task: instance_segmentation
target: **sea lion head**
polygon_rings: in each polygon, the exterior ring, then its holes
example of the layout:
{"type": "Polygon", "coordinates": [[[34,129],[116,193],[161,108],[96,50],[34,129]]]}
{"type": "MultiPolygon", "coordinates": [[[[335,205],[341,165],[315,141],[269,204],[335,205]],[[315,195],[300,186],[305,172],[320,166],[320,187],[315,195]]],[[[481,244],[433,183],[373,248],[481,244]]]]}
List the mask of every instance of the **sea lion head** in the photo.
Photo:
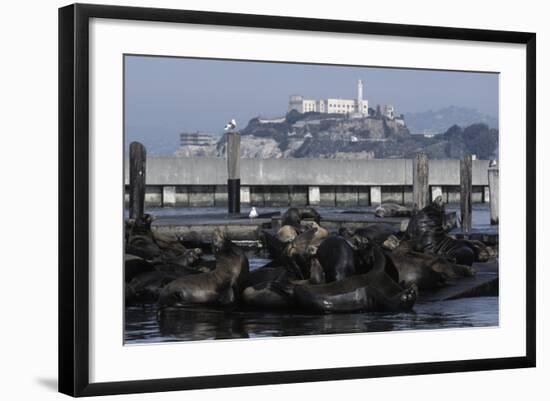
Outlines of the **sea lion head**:
{"type": "Polygon", "coordinates": [[[355,231],[350,229],[346,227],[342,227],[338,229],[338,234],[344,238],[349,240],[355,233],[355,231]]]}
{"type": "Polygon", "coordinates": [[[185,265],[187,266],[191,266],[195,264],[200,258],[202,254],[202,250],[199,248],[196,248],[192,249],[186,250],[184,255],[185,261],[185,265]]]}
{"type": "Polygon", "coordinates": [[[128,219],[126,225],[129,230],[130,235],[151,235],[151,225],[154,219],[154,216],[147,214],[143,214],[142,216],[135,219],[128,219]]]}
{"type": "Polygon", "coordinates": [[[380,206],[376,208],[374,215],[381,218],[385,217],[386,211],[382,206],[380,206]]]}
{"type": "Polygon", "coordinates": [[[283,226],[288,225],[297,227],[299,226],[301,221],[301,217],[299,209],[295,208],[296,207],[291,207],[284,213],[283,214],[281,219],[281,223],[283,226]]]}
{"type": "Polygon", "coordinates": [[[295,228],[289,225],[285,225],[278,230],[277,235],[278,238],[281,242],[286,243],[291,242],[298,236],[297,232],[295,228]]]}
{"type": "Polygon", "coordinates": [[[444,207],[443,206],[443,199],[441,195],[439,195],[433,200],[432,204],[437,207],[440,208],[444,207]]]}
{"type": "Polygon", "coordinates": [[[383,242],[382,247],[386,249],[393,250],[399,246],[400,242],[400,241],[395,235],[391,235],[383,242]]]}
{"type": "Polygon", "coordinates": [[[214,254],[218,253],[222,250],[223,250],[226,239],[226,235],[224,231],[220,228],[216,228],[213,232],[212,237],[212,247],[214,254]]]}
{"type": "Polygon", "coordinates": [[[320,227],[318,223],[314,221],[305,221],[304,220],[303,225],[309,229],[314,229],[312,228],[318,229],[320,227]]]}

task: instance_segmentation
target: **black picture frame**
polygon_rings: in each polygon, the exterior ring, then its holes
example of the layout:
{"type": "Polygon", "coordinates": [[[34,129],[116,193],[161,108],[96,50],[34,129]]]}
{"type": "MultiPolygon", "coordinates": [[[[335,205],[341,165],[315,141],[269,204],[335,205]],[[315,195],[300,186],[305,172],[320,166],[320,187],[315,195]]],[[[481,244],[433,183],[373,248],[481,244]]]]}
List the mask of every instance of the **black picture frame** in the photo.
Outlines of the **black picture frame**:
{"type": "Polygon", "coordinates": [[[536,181],[535,177],[536,153],[536,34],[532,33],[333,20],[164,9],[77,4],[59,8],[59,391],[72,396],[85,396],[243,386],[411,375],[535,367],[536,362],[536,251],[536,181]],[[523,44],[526,48],[526,148],[527,154],[526,177],[527,182],[526,239],[526,355],[518,357],[339,368],[144,380],[95,383],[89,382],[89,265],[89,184],[88,180],[89,166],[89,102],[88,62],[89,58],[89,21],[93,17],[111,19],[151,21],[259,28],[362,34],[523,44]]]}

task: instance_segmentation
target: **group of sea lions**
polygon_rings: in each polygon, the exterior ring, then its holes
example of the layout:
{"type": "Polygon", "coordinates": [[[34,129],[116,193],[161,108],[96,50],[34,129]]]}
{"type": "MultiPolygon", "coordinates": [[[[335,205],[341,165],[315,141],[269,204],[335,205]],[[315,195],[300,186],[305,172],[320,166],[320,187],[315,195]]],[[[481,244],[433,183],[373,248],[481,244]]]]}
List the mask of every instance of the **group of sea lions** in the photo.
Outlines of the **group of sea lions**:
{"type": "Polygon", "coordinates": [[[146,214],[139,219],[135,220],[131,219],[127,220],[125,230],[125,272],[124,276],[125,286],[125,296],[127,304],[157,302],[161,290],[165,285],[179,277],[209,271],[209,266],[200,265],[202,250],[198,248],[189,249],[182,245],[177,239],[152,231],[151,226],[153,216],[146,214]]]}
{"type": "Polygon", "coordinates": [[[202,260],[200,249],[188,249],[178,241],[152,232],[150,215],[138,221],[127,224],[126,247],[126,302],[158,302],[159,307],[202,306],[230,308],[236,307],[267,310],[284,309],[308,313],[369,312],[410,311],[417,300],[419,291],[435,289],[451,283],[458,278],[475,274],[471,264],[476,261],[485,261],[494,255],[493,251],[481,242],[455,239],[449,236],[442,199],[438,197],[435,201],[420,211],[413,210],[406,232],[400,232],[390,225],[381,223],[354,230],[342,228],[336,233],[331,233],[321,225],[321,216],[312,208],[290,208],[281,217],[281,228],[275,232],[264,232],[263,241],[273,261],[251,272],[245,252],[226,237],[226,233],[217,228],[212,235],[213,262],[202,260]]]}

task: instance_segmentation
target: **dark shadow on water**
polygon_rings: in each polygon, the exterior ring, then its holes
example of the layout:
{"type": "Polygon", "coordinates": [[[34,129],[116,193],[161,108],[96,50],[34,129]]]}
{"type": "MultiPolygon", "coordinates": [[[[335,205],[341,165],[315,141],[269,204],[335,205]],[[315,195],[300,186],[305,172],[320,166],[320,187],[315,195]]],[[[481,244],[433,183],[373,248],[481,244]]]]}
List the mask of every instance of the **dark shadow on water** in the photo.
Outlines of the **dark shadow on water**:
{"type": "Polygon", "coordinates": [[[170,337],[177,340],[226,339],[277,336],[290,336],[314,334],[358,333],[368,331],[389,331],[393,329],[393,323],[386,321],[367,321],[362,319],[352,318],[348,314],[318,315],[291,314],[287,312],[264,312],[250,311],[228,312],[209,310],[184,310],[180,309],[163,313],[158,321],[160,333],[163,337],[170,337]]]}
{"type": "Polygon", "coordinates": [[[36,382],[43,387],[51,391],[58,392],[58,382],[57,378],[35,378],[36,382]]]}
{"type": "Polygon", "coordinates": [[[198,308],[186,309],[176,308],[164,310],[157,318],[157,309],[155,305],[126,308],[126,320],[125,343],[141,343],[247,338],[292,336],[349,333],[380,332],[417,329],[431,329],[498,326],[498,297],[480,297],[437,303],[417,304],[413,312],[401,313],[363,313],[311,315],[281,311],[275,312],[239,310],[232,311],[198,308]]]}

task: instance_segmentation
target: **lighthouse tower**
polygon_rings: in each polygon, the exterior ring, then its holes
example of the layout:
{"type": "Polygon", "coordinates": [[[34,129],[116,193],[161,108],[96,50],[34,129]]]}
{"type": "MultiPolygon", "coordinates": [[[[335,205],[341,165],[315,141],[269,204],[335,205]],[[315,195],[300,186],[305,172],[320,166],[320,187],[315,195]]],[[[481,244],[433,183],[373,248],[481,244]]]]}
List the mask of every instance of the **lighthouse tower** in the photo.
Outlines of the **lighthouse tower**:
{"type": "Polygon", "coordinates": [[[357,89],[357,112],[363,114],[363,84],[361,79],[358,80],[357,89]]]}

